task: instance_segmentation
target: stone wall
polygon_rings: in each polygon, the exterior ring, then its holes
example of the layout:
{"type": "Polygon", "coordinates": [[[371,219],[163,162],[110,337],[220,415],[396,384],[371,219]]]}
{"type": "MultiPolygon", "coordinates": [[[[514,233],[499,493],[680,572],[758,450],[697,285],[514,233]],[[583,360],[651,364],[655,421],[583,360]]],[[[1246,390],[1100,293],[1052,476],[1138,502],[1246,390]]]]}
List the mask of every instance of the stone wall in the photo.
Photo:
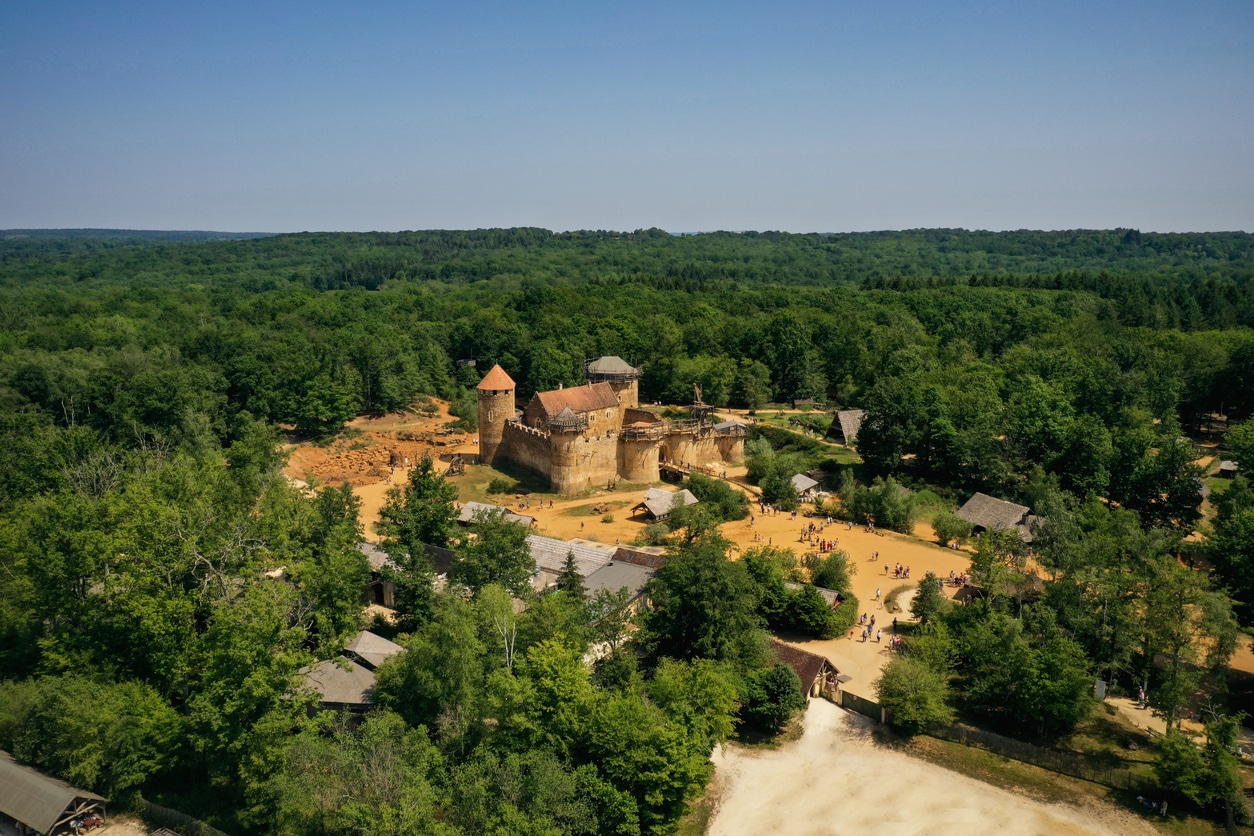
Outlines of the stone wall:
{"type": "Polygon", "coordinates": [[[506,423],[513,418],[515,412],[514,389],[493,391],[479,391],[479,458],[482,463],[491,464],[499,453],[506,423]]]}
{"type": "Polygon", "coordinates": [[[532,471],[546,478],[551,478],[550,457],[550,440],[547,432],[530,428],[512,421],[505,425],[502,442],[497,452],[497,460],[504,459],[515,465],[532,471]]]}
{"type": "Polygon", "coordinates": [[[619,462],[618,469],[622,478],[628,481],[638,483],[652,483],[660,480],[659,461],[659,454],[661,443],[659,439],[622,439],[619,444],[619,462]]]}
{"type": "Polygon", "coordinates": [[[620,438],[615,434],[595,436],[570,433],[552,435],[550,478],[553,492],[566,495],[576,494],[593,487],[602,488],[618,478],[618,450],[620,438]]]}
{"type": "Polygon", "coordinates": [[[743,456],[743,438],[737,439],[722,437],[707,429],[703,432],[675,432],[667,434],[663,443],[669,460],[692,467],[699,467],[717,462],[734,461],[743,456]],[[735,457],[736,446],[733,442],[738,440],[740,456],[735,457]]]}

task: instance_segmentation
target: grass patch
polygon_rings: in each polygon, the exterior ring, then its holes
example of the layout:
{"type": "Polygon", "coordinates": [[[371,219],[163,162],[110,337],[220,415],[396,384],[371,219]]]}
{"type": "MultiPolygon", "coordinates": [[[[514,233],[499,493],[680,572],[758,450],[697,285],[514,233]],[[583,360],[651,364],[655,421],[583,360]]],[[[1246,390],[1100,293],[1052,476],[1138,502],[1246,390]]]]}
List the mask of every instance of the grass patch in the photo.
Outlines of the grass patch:
{"type": "Polygon", "coordinates": [[[712,781],[702,796],[690,803],[686,812],[677,824],[676,836],[702,836],[706,833],[718,803],[717,795],[714,790],[712,781]]]}
{"type": "Polygon", "coordinates": [[[898,601],[899,596],[915,588],[916,584],[902,584],[891,589],[884,598],[884,607],[885,611],[895,614],[904,612],[898,601]]]}

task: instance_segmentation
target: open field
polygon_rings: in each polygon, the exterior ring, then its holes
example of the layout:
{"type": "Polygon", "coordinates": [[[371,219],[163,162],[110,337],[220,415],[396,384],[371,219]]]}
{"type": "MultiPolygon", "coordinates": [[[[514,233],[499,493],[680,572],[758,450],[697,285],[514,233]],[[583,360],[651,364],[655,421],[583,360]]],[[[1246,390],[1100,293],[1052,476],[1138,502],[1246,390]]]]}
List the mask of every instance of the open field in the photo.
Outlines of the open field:
{"type": "Polygon", "coordinates": [[[1070,834],[1077,836],[1108,836],[1152,833],[1151,819],[1096,800],[1083,800],[1083,806],[1038,800],[1004,790],[876,743],[869,722],[823,700],[811,700],[805,719],[806,729],[800,740],[773,750],[750,750],[728,745],[714,754],[716,807],[708,832],[713,836],[746,836],[784,830],[799,834],[866,833],[887,836],[960,834],[964,836],[1015,836],[1070,834]]]}

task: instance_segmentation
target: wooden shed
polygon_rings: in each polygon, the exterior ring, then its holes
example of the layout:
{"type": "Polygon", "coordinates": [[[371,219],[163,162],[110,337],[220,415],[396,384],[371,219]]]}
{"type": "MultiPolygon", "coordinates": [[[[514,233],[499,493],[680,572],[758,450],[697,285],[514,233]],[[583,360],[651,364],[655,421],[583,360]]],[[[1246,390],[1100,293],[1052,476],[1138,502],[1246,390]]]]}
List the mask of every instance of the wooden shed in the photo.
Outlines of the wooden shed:
{"type": "Polygon", "coordinates": [[[0,813],[31,833],[54,834],[71,833],[70,822],[80,816],[94,812],[103,815],[106,799],[94,793],[79,789],[30,767],[17,763],[9,753],[0,751],[0,813]]]}

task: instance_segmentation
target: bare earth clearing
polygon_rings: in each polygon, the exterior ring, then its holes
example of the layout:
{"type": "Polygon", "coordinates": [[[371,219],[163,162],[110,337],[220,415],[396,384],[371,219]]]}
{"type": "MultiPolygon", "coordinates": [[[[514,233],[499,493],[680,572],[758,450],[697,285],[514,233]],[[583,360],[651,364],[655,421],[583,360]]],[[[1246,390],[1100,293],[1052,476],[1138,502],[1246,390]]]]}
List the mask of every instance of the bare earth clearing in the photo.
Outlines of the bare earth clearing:
{"type": "Polygon", "coordinates": [[[818,698],[809,703],[803,737],[776,750],[752,750],[728,745],[714,754],[717,807],[707,832],[713,836],[752,836],[779,831],[786,822],[789,834],[875,834],[879,836],[943,836],[950,833],[965,836],[1026,836],[1143,834],[1152,830],[1145,819],[1095,800],[1081,807],[1039,803],[875,744],[869,732],[870,722],[818,698]]]}

